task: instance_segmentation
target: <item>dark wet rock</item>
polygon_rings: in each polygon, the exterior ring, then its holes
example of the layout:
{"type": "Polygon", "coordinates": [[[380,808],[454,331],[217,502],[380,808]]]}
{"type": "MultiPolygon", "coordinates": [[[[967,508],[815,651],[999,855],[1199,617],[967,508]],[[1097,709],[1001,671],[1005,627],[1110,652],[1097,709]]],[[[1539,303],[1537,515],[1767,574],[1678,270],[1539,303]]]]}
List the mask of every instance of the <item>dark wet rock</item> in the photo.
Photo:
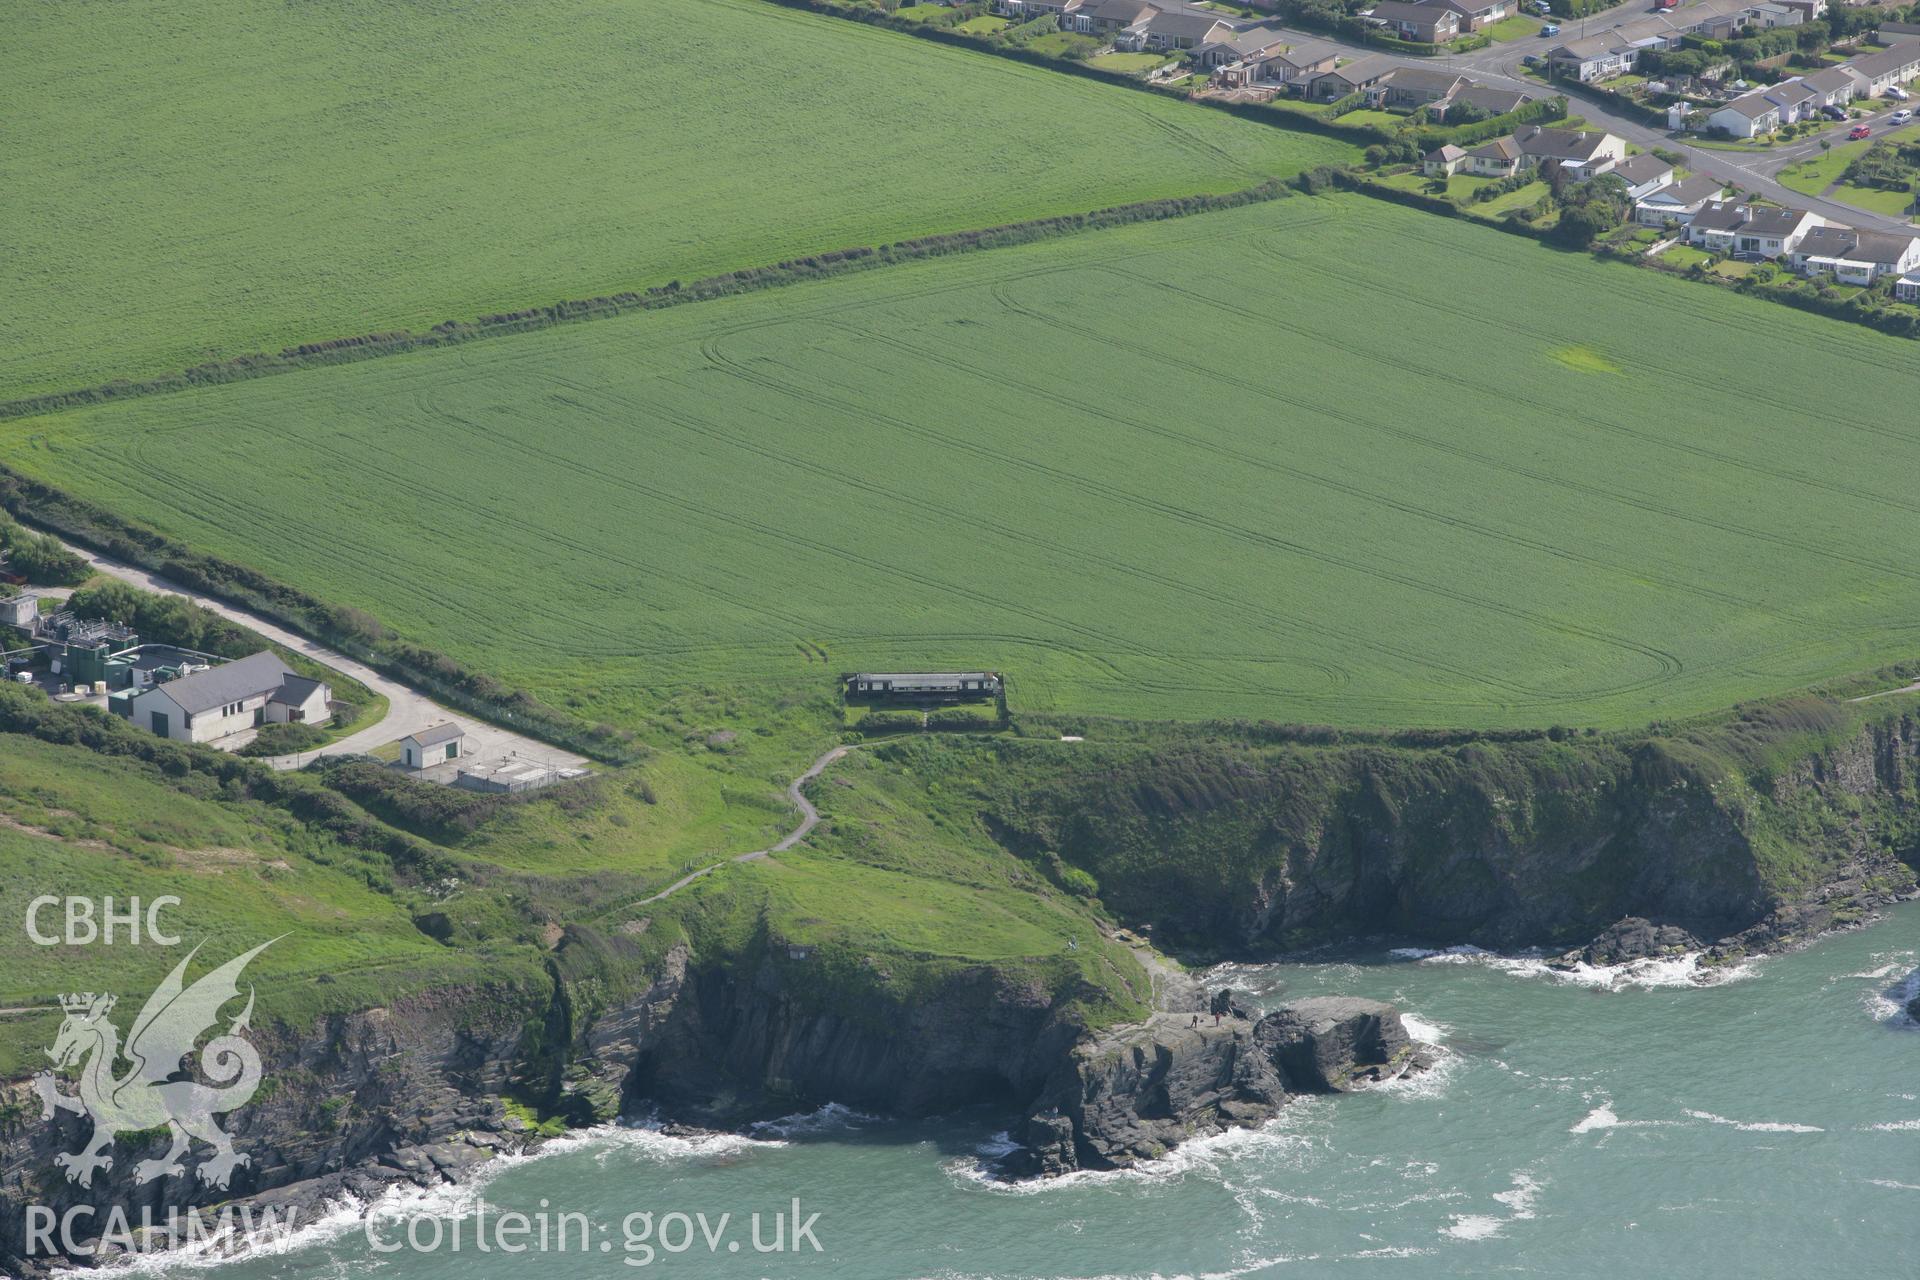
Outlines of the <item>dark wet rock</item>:
{"type": "Polygon", "coordinates": [[[1216,1024],[1211,1014],[1164,1014],[1085,1039],[1058,1070],[1032,1108],[1024,1129],[1025,1150],[1008,1163],[1016,1176],[1050,1176],[1080,1168],[1122,1168],[1163,1155],[1182,1142],[1239,1127],[1255,1127],[1276,1115],[1292,1094],[1335,1092],[1395,1076],[1416,1066],[1413,1048],[1393,1006],[1370,1000],[1326,997],[1297,1001],[1258,1020],[1227,1016],[1216,1024]]]}
{"type": "Polygon", "coordinates": [[[1590,965],[1612,965],[1650,958],[1670,957],[1701,949],[1703,944],[1684,928],[1669,924],[1656,924],[1642,917],[1626,917],[1611,926],[1580,951],[1561,957],[1562,964],[1576,959],[1590,965]]]}

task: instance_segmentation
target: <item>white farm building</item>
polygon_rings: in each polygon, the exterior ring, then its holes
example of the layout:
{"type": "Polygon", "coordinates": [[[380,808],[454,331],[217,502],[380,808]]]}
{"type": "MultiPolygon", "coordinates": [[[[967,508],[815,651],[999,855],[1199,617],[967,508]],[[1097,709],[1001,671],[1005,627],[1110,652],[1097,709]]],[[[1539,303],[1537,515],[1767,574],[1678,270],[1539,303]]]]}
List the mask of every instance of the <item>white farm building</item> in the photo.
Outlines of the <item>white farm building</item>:
{"type": "Polygon", "coordinates": [[[331,690],[325,683],[297,675],[285,662],[267,650],[253,655],[152,686],[130,699],[129,717],[135,725],[172,740],[204,743],[268,723],[324,723],[330,714],[331,690]]]}

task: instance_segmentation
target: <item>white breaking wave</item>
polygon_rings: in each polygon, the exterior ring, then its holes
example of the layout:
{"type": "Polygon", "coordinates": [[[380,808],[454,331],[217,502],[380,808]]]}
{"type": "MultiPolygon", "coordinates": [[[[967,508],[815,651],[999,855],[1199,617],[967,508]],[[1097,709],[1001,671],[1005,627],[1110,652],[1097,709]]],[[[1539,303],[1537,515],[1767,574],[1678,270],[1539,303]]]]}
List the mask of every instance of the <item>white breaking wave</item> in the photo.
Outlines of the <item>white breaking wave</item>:
{"type": "Polygon", "coordinates": [[[748,1127],[755,1134],[770,1134],[776,1138],[843,1130],[882,1121],[883,1117],[853,1109],[836,1102],[829,1102],[811,1112],[798,1113],[770,1121],[756,1122],[748,1127]]]}
{"type": "Polygon", "coordinates": [[[1569,1129],[1569,1133],[1580,1134],[1619,1127],[1624,1124],[1609,1104],[1603,1104],[1592,1110],[1569,1129]]]}
{"type": "Polygon", "coordinates": [[[642,1121],[577,1130],[547,1141],[527,1153],[497,1155],[478,1167],[460,1184],[445,1183],[423,1188],[409,1184],[392,1187],[372,1198],[344,1193],[325,1202],[318,1216],[301,1220],[296,1229],[258,1235],[255,1239],[231,1243],[205,1242],[109,1262],[100,1270],[124,1275],[162,1275],[285,1254],[328,1243],[388,1221],[430,1217],[450,1222],[471,1217],[489,1184],[518,1166],[564,1154],[586,1154],[601,1162],[623,1152],[662,1162],[735,1155],[752,1149],[780,1149],[788,1143],[723,1133],[671,1136],[642,1121]]]}
{"type": "Polygon", "coordinates": [[[1693,1118],[1720,1125],[1732,1127],[1740,1131],[1774,1133],[1821,1133],[1825,1130],[1817,1126],[1785,1122],[1743,1122],[1730,1119],[1710,1112],[1688,1109],[1684,1113],[1693,1118]]]}
{"type": "Polygon", "coordinates": [[[1880,1123],[1869,1126],[1872,1131],[1893,1132],[1909,1132],[1920,1131],[1920,1118],[1900,1121],[1880,1123]]]}
{"type": "Polygon", "coordinates": [[[1403,1011],[1401,1015],[1402,1022],[1410,1039],[1431,1046],[1439,1046],[1447,1037],[1451,1029],[1427,1021],[1416,1014],[1403,1011]]]}
{"type": "Polygon", "coordinates": [[[1511,1174],[1512,1185],[1509,1190],[1492,1194],[1492,1199],[1506,1206],[1509,1212],[1506,1217],[1484,1214],[1455,1214],[1448,1226],[1441,1228],[1441,1234],[1457,1240],[1476,1241],[1502,1236],[1507,1226],[1514,1222],[1532,1220],[1536,1215],[1532,1207],[1544,1185],[1524,1169],[1511,1174]]]}
{"type": "Polygon", "coordinates": [[[1179,1180],[1190,1172],[1215,1173],[1223,1163],[1254,1153],[1301,1152],[1311,1145],[1310,1140],[1289,1128],[1306,1115],[1320,1099],[1306,1098],[1293,1100],[1279,1115],[1258,1128],[1233,1128],[1220,1133],[1184,1142],[1160,1158],[1142,1161],[1128,1168],[1112,1170],[1078,1170],[1047,1179],[1012,1181],[997,1176],[991,1165],[994,1159],[962,1159],[946,1163],[945,1171],[957,1182],[1004,1194],[1039,1195],[1069,1188],[1127,1183],[1159,1183],[1179,1180]]]}
{"type": "Polygon", "coordinates": [[[1438,950],[1396,948],[1391,954],[1426,964],[1476,964],[1518,977],[1539,978],[1601,990],[1644,988],[1714,986],[1751,976],[1756,966],[1752,961],[1731,965],[1704,964],[1705,952],[1691,952],[1675,957],[1644,958],[1615,965],[1592,965],[1580,960],[1564,966],[1550,961],[1546,953],[1532,950],[1507,956],[1466,944],[1438,950]]]}

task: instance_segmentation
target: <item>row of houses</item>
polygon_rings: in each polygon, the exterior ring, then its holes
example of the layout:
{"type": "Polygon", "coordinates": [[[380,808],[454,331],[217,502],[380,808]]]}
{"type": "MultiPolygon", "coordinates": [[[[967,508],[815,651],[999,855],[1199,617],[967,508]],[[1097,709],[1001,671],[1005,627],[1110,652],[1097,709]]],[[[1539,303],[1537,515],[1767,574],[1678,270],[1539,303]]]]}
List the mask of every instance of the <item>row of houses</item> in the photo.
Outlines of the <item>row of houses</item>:
{"type": "Polygon", "coordinates": [[[1362,18],[1385,29],[1396,37],[1414,42],[1439,43],[1483,31],[1516,13],[1516,0],[1380,0],[1370,8],[1359,11],[1362,18]]]}
{"type": "Polygon", "coordinates": [[[1796,26],[1824,15],[1827,0],[1700,0],[1683,8],[1661,10],[1592,36],[1566,42],[1545,55],[1555,75],[1585,82],[1604,80],[1632,71],[1643,51],[1675,48],[1686,34],[1711,39],[1725,39],[1740,29],[1796,26]]]}
{"type": "Polygon", "coordinates": [[[1423,158],[1423,171],[1430,176],[1449,176],[1459,173],[1502,180],[1555,167],[1578,182],[1621,168],[1629,162],[1624,139],[1604,131],[1559,129],[1528,125],[1508,136],[1496,138],[1467,150],[1448,143],[1423,158]]]}
{"type": "Polygon", "coordinates": [[[1863,230],[1832,222],[1811,211],[1713,199],[1686,222],[1687,243],[1713,253],[1786,262],[1793,270],[1812,278],[1829,277],[1841,283],[1866,287],[1890,277],[1894,279],[1896,299],[1920,302],[1920,234],[1863,230]]]}
{"type": "Polygon", "coordinates": [[[1920,234],[1863,230],[1835,223],[1809,211],[1723,199],[1723,183],[1700,174],[1679,179],[1672,164],[1648,154],[1627,155],[1624,140],[1610,133],[1531,127],[1467,150],[1448,144],[1425,156],[1422,169],[1430,176],[1470,175],[1502,179],[1555,166],[1576,182],[1605,175],[1620,179],[1634,203],[1633,219],[1641,225],[1667,228],[1691,245],[1716,254],[1781,261],[1803,275],[1864,287],[1892,277],[1895,299],[1920,303],[1920,234]]]}
{"type": "Polygon", "coordinates": [[[1209,71],[1213,85],[1229,89],[1266,87],[1287,90],[1314,101],[1331,102],[1362,92],[1372,107],[1426,109],[1435,120],[1445,120],[1454,107],[1468,104],[1485,115],[1502,115],[1536,99],[1527,91],[1498,88],[1446,69],[1403,66],[1386,56],[1370,55],[1341,64],[1332,48],[1295,45],[1274,28],[1260,28],[1240,34],[1233,40],[1198,51],[1196,64],[1209,71]]]}
{"type": "Polygon", "coordinates": [[[1745,94],[1707,114],[1707,129],[1738,138],[1758,138],[1786,126],[1817,116],[1825,107],[1844,106],[1856,100],[1878,97],[1920,76],[1920,39],[1910,39],[1885,49],[1745,94]]]}
{"type": "Polygon", "coordinates": [[[1179,52],[1227,41],[1255,24],[1230,19],[1217,11],[1200,8],[1174,0],[1006,0],[995,0],[995,8],[1003,15],[1022,22],[1050,16],[1056,19],[1062,30],[1110,41],[1115,48],[1127,51],[1179,52]]]}

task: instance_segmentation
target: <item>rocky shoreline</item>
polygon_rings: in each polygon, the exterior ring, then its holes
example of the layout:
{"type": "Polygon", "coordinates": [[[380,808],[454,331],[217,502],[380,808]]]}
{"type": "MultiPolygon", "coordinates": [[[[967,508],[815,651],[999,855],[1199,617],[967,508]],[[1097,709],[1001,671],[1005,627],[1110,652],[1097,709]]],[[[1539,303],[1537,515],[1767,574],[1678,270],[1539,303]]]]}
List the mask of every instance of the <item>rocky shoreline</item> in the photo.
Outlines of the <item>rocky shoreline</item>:
{"type": "MultiPolygon", "coordinates": [[[[654,1102],[689,1122],[663,1122],[660,1132],[692,1138],[742,1131],[754,1120],[826,1097],[896,1114],[925,1114],[984,1100],[1017,1104],[1023,1117],[1010,1132],[1020,1144],[995,1170],[1011,1180],[1137,1167],[1196,1139],[1267,1123],[1297,1097],[1351,1092],[1423,1070],[1432,1063],[1391,1004],[1337,995],[1302,999],[1259,1014],[1226,991],[1207,995],[1188,979],[1163,984],[1163,1009],[1145,1021],[1075,1035],[1029,994],[998,990],[955,993],[962,1007],[986,997],[999,1009],[995,1023],[953,1028],[939,1009],[882,1054],[866,1033],[830,1017],[803,1013],[769,980],[693,971],[682,954],[642,998],[600,1014],[586,1037],[591,1054],[568,1065],[557,1091],[595,1122],[611,1122],[654,1102]],[[718,1096],[751,1069],[762,1089],[718,1096]],[[980,1063],[989,1059],[1010,1071],[987,1089],[980,1063]],[[911,1056],[913,1069],[892,1075],[878,1067],[911,1056]],[[942,1089],[930,1081],[943,1071],[963,1083],[942,1089]]],[[[127,1141],[112,1172],[84,1191],[50,1172],[53,1152],[74,1146],[84,1124],[21,1122],[31,1102],[24,1083],[0,1086],[8,1120],[0,1130],[0,1199],[11,1205],[94,1206],[102,1222],[114,1208],[134,1223],[172,1202],[296,1213],[307,1223],[344,1204],[365,1206],[396,1190],[466,1183],[500,1157],[533,1153],[551,1138],[505,1101],[521,1071],[511,1010],[494,1026],[472,1019],[456,995],[443,992],[403,1007],[338,1018],[309,1038],[271,1045],[269,1073],[304,1082],[233,1117],[236,1138],[257,1157],[230,1194],[133,1184],[126,1175],[143,1152],[127,1141]],[[328,1128],[314,1122],[328,1098],[353,1097],[353,1116],[328,1128]]],[[[1549,963],[1616,966],[1682,954],[1745,956],[1807,942],[1814,933],[1769,922],[1711,947],[1675,926],[1630,917],[1549,963]]],[[[1793,924],[1848,928],[1866,901],[1914,896],[1860,894],[1857,884],[1824,896],[1824,906],[1790,913],[1793,924]]],[[[0,1255],[15,1276],[42,1277],[69,1260],[25,1257],[21,1221],[0,1217],[0,1255]]]]}

